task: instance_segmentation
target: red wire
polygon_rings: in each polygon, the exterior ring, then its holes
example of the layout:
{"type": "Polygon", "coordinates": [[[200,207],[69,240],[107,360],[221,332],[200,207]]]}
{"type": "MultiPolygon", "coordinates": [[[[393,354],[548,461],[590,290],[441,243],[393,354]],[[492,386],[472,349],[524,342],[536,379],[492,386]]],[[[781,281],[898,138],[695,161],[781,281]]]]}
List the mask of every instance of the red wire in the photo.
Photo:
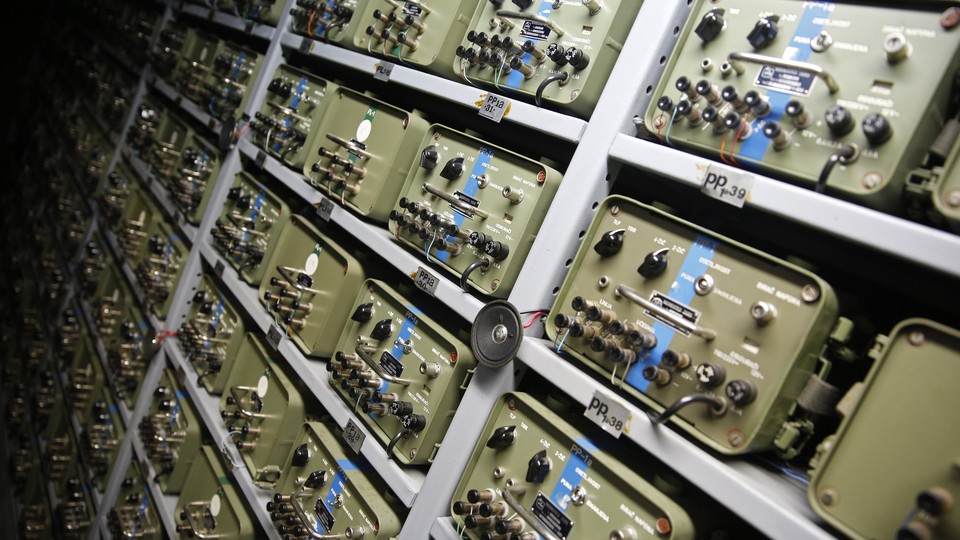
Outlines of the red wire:
{"type": "Polygon", "coordinates": [[[536,311],[531,317],[529,321],[526,325],[523,326],[523,329],[526,329],[532,326],[538,317],[543,316],[541,315],[546,315],[547,312],[543,311],[536,311]]]}
{"type": "Polygon", "coordinates": [[[743,120],[740,127],[737,132],[735,137],[731,145],[730,160],[732,164],[737,165],[738,164],[734,156],[734,149],[736,145],[739,140],[741,135],[747,126],[749,121],[749,114],[747,114],[743,120]]]}

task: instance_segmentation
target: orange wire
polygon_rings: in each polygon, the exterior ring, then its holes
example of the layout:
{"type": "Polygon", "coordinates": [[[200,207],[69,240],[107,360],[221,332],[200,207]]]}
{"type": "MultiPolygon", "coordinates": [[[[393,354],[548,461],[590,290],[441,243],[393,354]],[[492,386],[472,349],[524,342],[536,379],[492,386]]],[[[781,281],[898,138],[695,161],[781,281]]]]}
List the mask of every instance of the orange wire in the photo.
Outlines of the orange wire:
{"type": "Polygon", "coordinates": [[[313,10],[310,17],[308,21],[307,31],[307,35],[311,37],[315,37],[312,32],[312,27],[313,21],[318,11],[314,10],[313,10]]]}
{"type": "Polygon", "coordinates": [[[724,134],[722,142],[720,149],[720,158],[722,162],[726,164],[730,164],[726,159],[724,155],[725,148],[728,134],[728,132],[724,132],[724,134]]]}
{"type": "Polygon", "coordinates": [[[739,165],[738,164],[734,156],[734,149],[736,145],[739,140],[741,135],[747,126],[749,121],[749,114],[747,114],[743,120],[740,127],[737,132],[735,137],[731,145],[730,158],[731,162],[735,165],[739,165]]]}

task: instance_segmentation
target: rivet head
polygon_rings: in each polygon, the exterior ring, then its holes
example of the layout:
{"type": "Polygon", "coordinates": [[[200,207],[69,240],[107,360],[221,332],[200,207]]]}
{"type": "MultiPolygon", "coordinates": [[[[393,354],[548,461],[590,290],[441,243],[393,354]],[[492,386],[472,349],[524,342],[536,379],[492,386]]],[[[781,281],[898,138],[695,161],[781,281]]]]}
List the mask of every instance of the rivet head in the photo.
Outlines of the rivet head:
{"type": "Polygon", "coordinates": [[[914,330],[909,333],[907,337],[907,341],[914,346],[921,346],[925,340],[925,336],[923,332],[919,330],[914,330]]]}
{"type": "Polygon", "coordinates": [[[811,303],[816,302],[820,297],[820,288],[813,284],[809,284],[804,286],[801,290],[801,297],[804,302],[811,303]]]}
{"type": "Polygon", "coordinates": [[[839,500],[839,495],[834,488],[830,487],[822,489],[819,494],[820,502],[826,506],[833,506],[837,504],[839,500]]]}

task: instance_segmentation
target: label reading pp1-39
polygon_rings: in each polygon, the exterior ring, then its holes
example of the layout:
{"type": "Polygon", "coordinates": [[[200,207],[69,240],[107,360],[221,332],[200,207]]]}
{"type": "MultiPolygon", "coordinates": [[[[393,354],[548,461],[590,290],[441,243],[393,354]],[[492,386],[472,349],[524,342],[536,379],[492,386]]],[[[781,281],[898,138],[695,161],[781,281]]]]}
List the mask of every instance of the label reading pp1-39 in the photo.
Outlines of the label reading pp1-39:
{"type": "Polygon", "coordinates": [[[754,176],[748,173],[718,166],[710,165],[706,171],[702,182],[701,191],[708,196],[720,200],[737,207],[742,208],[749,195],[754,183],[754,176]]]}

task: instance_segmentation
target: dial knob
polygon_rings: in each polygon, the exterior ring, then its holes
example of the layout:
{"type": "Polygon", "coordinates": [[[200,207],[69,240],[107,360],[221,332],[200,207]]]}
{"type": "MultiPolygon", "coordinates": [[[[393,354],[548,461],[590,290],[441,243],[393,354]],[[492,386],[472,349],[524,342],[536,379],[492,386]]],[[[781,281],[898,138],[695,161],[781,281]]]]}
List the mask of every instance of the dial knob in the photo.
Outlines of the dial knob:
{"type": "Polygon", "coordinates": [[[838,105],[833,105],[825,112],[825,121],[829,129],[834,136],[839,137],[843,136],[849,133],[854,128],[854,120],[852,115],[845,107],[838,105]]]}
{"type": "Polygon", "coordinates": [[[892,135],[892,128],[887,118],[879,113],[873,112],[865,116],[862,122],[862,128],[865,136],[871,146],[878,146],[889,140],[892,135]]]}
{"type": "Polygon", "coordinates": [[[667,250],[663,249],[657,251],[651,252],[647,254],[638,269],[638,273],[646,279],[650,279],[658,276],[664,272],[669,264],[666,255],[667,250]]]}

